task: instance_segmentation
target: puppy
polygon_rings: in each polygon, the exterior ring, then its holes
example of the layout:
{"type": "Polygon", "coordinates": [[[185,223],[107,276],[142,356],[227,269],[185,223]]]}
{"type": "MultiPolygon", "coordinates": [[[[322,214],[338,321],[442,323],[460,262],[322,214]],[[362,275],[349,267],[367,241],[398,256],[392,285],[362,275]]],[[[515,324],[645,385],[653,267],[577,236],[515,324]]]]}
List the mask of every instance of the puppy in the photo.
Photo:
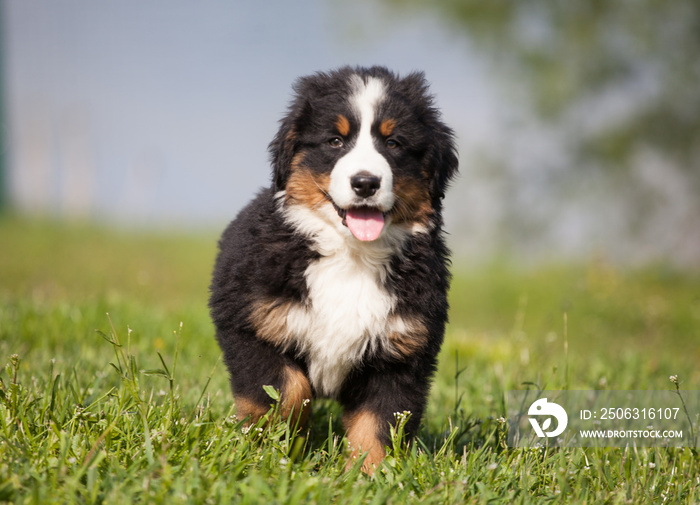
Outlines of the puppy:
{"type": "Polygon", "coordinates": [[[384,458],[396,412],[411,412],[405,433],[415,433],[423,413],[447,318],[447,292],[450,280],[448,253],[443,237],[441,209],[444,192],[458,165],[452,131],[441,122],[422,72],[401,78],[383,67],[345,68],[300,78],[294,87],[295,97],[269,148],[273,170],[271,186],[262,190],[223,232],[211,284],[210,310],[230,377],[238,415],[255,421],[270,410],[271,400],[262,387],[267,384],[279,389],[281,414],[306,417],[313,397],[331,397],[344,407],[343,421],[352,456],[366,455],[362,470],[370,473],[384,458]]]}

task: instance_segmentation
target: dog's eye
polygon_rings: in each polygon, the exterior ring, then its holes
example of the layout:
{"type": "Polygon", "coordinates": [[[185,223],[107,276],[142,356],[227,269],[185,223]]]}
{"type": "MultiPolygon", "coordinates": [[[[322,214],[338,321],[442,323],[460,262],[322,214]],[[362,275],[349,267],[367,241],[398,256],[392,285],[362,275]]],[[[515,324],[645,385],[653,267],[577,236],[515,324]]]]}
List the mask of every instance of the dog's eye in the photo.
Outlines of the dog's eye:
{"type": "Polygon", "coordinates": [[[335,148],[339,148],[344,146],[344,143],[342,138],[338,137],[333,137],[328,141],[331,147],[335,148]]]}
{"type": "Polygon", "coordinates": [[[394,149],[398,147],[399,147],[400,144],[395,139],[391,139],[391,138],[386,140],[385,144],[388,149],[394,149]]]}

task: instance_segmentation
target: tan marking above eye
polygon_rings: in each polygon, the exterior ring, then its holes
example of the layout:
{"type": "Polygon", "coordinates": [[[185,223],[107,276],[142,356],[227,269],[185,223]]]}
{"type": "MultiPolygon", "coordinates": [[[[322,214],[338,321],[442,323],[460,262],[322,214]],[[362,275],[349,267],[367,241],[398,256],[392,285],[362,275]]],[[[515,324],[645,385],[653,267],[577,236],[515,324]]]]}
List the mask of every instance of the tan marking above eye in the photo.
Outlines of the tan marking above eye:
{"type": "Polygon", "coordinates": [[[380,132],[382,136],[387,137],[392,134],[396,126],[396,121],[392,119],[386,119],[381,122],[380,127],[380,132]]]}
{"type": "Polygon", "coordinates": [[[339,133],[343,136],[348,136],[350,132],[350,124],[348,119],[343,114],[339,114],[336,121],[335,125],[337,129],[338,133],[339,133]]]}

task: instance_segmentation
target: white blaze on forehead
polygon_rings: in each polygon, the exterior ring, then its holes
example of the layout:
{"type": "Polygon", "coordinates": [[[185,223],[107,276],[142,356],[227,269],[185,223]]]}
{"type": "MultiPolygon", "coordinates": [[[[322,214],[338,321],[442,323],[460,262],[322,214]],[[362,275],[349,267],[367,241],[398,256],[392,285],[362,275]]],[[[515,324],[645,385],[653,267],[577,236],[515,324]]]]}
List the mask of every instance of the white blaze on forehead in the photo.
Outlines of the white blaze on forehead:
{"type": "Polygon", "coordinates": [[[394,198],[392,191],[393,179],[391,169],[387,161],[376,149],[372,136],[371,127],[375,120],[377,108],[385,96],[385,84],[378,78],[369,78],[366,83],[360,76],[353,76],[352,81],[354,93],[349,100],[360,120],[360,127],[355,143],[350,151],[338,161],[331,173],[329,192],[335,203],[340,207],[346,209],[360,203],[373,205],[386,212],[393,206],[394,198]],[[352,189],[350,182],[351,177],[363,171],[381,178],[381,186],[375,195],[367,201],[360,202],[352,189]]]}
{"type": "Polygon", "coordinates": [[[376,107],[383,98],[385,93],[385,88],[384,84],[381,80],[374,78],[370,78],[366,83],[358,76],[353,76],[353,85],[355,92],[351,100],[352,105],[354,106],[361,120],[360,135],[364,133],[369,134],[371,126],[374,120],[376,107]]]}

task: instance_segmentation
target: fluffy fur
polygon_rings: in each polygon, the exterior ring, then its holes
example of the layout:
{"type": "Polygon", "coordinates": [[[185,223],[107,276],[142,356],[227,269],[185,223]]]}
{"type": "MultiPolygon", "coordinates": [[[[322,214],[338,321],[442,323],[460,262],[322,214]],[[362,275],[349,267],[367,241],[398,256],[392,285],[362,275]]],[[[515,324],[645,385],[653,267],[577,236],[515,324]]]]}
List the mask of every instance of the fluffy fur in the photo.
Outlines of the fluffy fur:
{"type": "Polygon", "coordinates": [[[328,73],[320,73],[297,80],[295,97],[270,147],[274,180],[232,222],[221,237],[211,288],[210,306],[218,341],[224,354],[239,415],[256,420],[268,411],[271,401],[262,388],[269,384],[281,391],[281,412],[306,417],[311,399],[320,396],[335,398],[344,408],[343,419],[353,457],[367,452],[363,469],[370,472],[383,459],[396,412],[410,411],[407,433],[415,432],[423,413],[447,318],[448,254],[442,235],[441,198],[458,165],[451,130],[441,122],[421,72],[401,78],[382,67],[344,68],[328,73]]]}

